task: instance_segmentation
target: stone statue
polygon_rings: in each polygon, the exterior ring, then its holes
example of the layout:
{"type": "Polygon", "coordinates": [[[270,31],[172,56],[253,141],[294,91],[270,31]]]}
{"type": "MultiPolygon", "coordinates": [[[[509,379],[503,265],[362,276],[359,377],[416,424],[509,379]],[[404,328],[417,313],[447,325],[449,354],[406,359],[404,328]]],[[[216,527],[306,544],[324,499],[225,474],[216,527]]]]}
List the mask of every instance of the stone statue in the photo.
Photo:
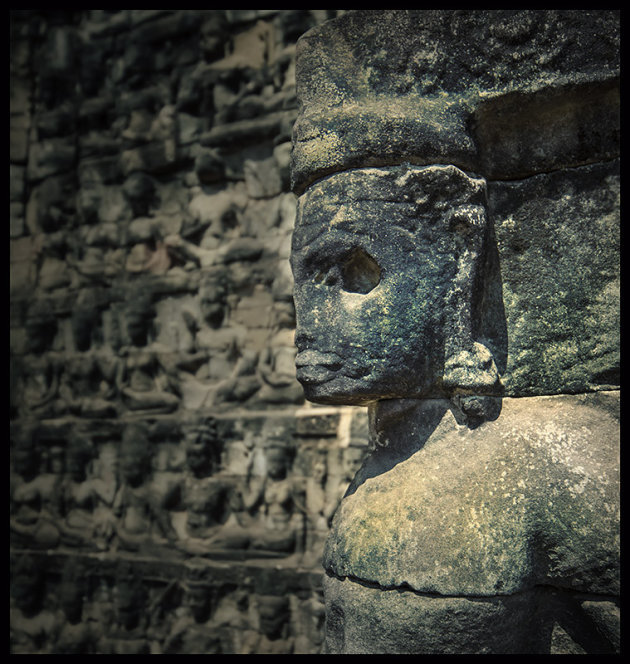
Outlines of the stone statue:
{"type": "Polygon", "coordinates": [[[238,654],[293,654],[294,640],[289,634],[289,625],[291,610],[288,596],[258,595],[256,599],[256,605],[258,612],[259,629],[245,634],[238,654]]]}
{"type": "Polygon", "coordinates": [[[168,550],[167,544],[176,541],[177,537],[169,516],[169,508],[175,500],[172,487],[159,482],[159,478],[154,478],[152,471],[152,453],[146,425],[140,422],[127,424],[123,432],[119,457],[120,485],[114,500],[114,512],[117,516],[116,534],[119,547],[127,550],[154,553],[168,550]]]}
{"type": "MultiPolygon", "coordinates": [[[[618,395],[588,383],[536,383],[538,366],[516,352],[527,317],[510,299],[504,307],[501,290],[516,299],[526,278],[553,293],[555,275],[544,263],[522,278],[516,268],[499,275],[501,244],[497,242],[492,203],[511,195],[507,189],[484,178],[517,177],[580,164],[570,141],[532,148],[531,116],[500,128],[521,151],[512,154],[491,142],[488,115],[507,103],[504,77],[511,77],[510,55],[546,51],[537,25],[568,45],[572,36],[614,29],[615,15],[595,12],[590,21],[578,13],[441,11],[358,10],[310,31],[298,42],[297,83],[302,109],[293,131],[293,189],[299,196],[291,259],[295,282],[297,373],[307,399],[318,403],[368,406],[372,450],[351,483],[335,515],[324,553],[327,648],[329,653],[506,653],[615,652],[618,648],[619,555],[618,512],[618,395]],[[487,67],[496,78],[484,78],[487,67]]],[[[583,78],[567,50],[561,58],[523,63],[512,85],[526,95],[547,76],[583,78]]],[[[554,134],[547,111],[558,98],[535,97],[529,102],[539,131],[554,134]]],[[[607,46],[589,54],[604,76],[613,76],[615,54],[607,46]]],[[[609,134],[592,143],[592,160],[615,145],[609,134]]],[[[579,130],[568,121],[569,132],[595,132],[583,116],[579,130]]],[[[544,224],[541,213],[530,213],[529,224],[544,224]]],[[[538,352],[556,343],[549,331],[538,352]]],[[[548,352],[549,375],[558,359],[548,352]]]]}
{"type": "Polygon", "coordinates": [[[186,582],[183,604],[164,642],[163,649],[163,654],[217,654],[223,652],[221,636],[213,627],[212,620],[212,614],[216,606],[216,591],[205,583],[195,578],[194,572],[191,572],[186,582]]]}
{"type": "Polygon", "coordinates": [[[10,475],[10,523],[11,543],[21,548],[49,549],[57,547],[60,541],[59,520],[59,498],[63,467],[63,450],[57,448],[51,456],[49,468],[42,469],[42,449],[36,424],[30,423],[15,435],[15,444],[12,454],[12,471],[10,475]]]}
{"type": "Polygon", "coordinates": [[[10,590],[11,605],[10,610],[10,619],[11,631],[10,636],[11,654],[46,654],[50,652],[50,648],[55,629],[55,618],[53,613],[48,609],[44,607],[44,599],[46,591],[46,580],[44,571],[33,558],[23,557],[12,568],[10,590]]]}
{"type": "Polygon", "coordinates": [[[176,410],[180,401],[178,379],[176,368],[166,361],[168,356],[161,349],[154,346],[151,334],[151,328],[155,311],[150,295],[140,294],[129,302],[125,312],[128,337],[131,345],[120,349],[121,360],[116,379],[117,385],[124,402],[129,409],[138,412],[167,413],[176,410]]]}

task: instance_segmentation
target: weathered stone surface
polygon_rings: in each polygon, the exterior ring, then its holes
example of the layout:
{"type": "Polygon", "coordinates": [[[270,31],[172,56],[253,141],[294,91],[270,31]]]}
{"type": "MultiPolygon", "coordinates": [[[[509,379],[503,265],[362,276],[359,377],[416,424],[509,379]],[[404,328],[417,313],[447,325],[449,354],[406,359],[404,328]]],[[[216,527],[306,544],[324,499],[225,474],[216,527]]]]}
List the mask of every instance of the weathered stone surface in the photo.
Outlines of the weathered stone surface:
{"type": "Polygon", "coordinates": [[[618,155],[619,131],[618,89],[619,45],[619,13],[614,11],[530,10],[429,10],[365,10],[348,13],[303,36],[298,43],[297,90],[303,106],[294,131],[293,180],[297,192],[322,175],[348,168],[410,162],[417,164],[448,163],[494,178],[512,178],[563,166],[572,166],[618,155]]]}
{"type": "Polygon", "coordinates": [[[376,449],[357,474],[335,518],[324,559],[327,570],[340,577],[351,577],[386,588],[407,587],[422,592],[453,596],[511,595],[540,585],[612,596],[618,595],[619,516],[618,393],[608,392],[596,395],[503,399],[497,418],[469,431],[442,402],[419,404],[405,401],[374,407],[372,414],[376,449]]]}
{"type": "MultiPolygon", "coordinates": [[[[327,577],[324,582],[329,645],[332,652],[346,654],[461,654],[579,654],[589,653],[610,654],[617,651],[611,645],[616,639],[602,638],[594,628],[588,612],[576,602],[551,589],[542,587],[515,595],[486,598],[443,597],[435,595],[415,593],[407,589],[385,590],[356,582],[327,577]],[[372,637],[368,646],[364,638],[367,623],[372,637]],[[418,615],[422,615],[422,625],[418,626],[418,615]]],[[[618,611],[618,607],[604,599],[592,602],[604,611],[611,606],[618,611]]]]}
{"type": "Polygon", "coordinates": [[[507,360],[499,360],[506,394],[519,395],[590,391],[619,385],[619,259],[620,233],[618,161],[540,175],[513,183],[499,182],[488,184],[488,196],[500,263],[507,338],[507,360]]]}
{"type": "Polygon", "coordinates": [[[371,451],[340,502],[325,549],[327,644],[330,653],[598,653],[618,651],[619,556],[619,452],[618,391],[619,333],[619,15],[617,11],[459,10],[357,10],[308,32],[298,41],[296,71],[299,114],[293,133],[292,186],[299,197],[291,260],[295,281],[297,375],[309,400],[320,403],[369,405],[371,451]]]}
{"type": "MultiPolygon", "coordinates": [[[[318,402],[367,404],[378,399],[429,395],[456,389],[455,384],[446,384],[449,358],[463,351],[472,352],[473,332],[479,324],[473,298],[482,297],[481,291],[472,296],[473,283],[481,290],[488,231],[483,180],[470,177],[453,166],[401,167],[352,170],[333,175],[313,185],[299,200],[291,260],[296,283],[295,296],[297,323],[298,377],[304,385],[307,398],[318,402]],[[444,330],[444,336],[435,334],[435,329],[444,330]]],[[[481,380],[484,392],[501,392],[492,356],[487,366],[473,368],[468,387],[481,380]]]]}

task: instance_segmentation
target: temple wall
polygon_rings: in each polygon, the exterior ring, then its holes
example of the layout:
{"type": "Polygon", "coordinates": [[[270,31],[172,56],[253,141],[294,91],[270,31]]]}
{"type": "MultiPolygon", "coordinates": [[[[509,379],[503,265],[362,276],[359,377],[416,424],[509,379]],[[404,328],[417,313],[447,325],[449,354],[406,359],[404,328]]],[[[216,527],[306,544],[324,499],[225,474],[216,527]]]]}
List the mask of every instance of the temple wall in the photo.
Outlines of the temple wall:
{"type": "Polygon", "coordinates": [[[297,112],[294,76],[295,42],[304,31],[341,12],[327,10],[11,10],[10,89],[11,611],[12,652],[318,652],[322,643],[321,552],[329,520],[366,446],[366,414],[360,409],[307,405],[295,376],[293,284],[288,258],[296,204],[289,182],[291,131],[297,112]],[[204,588],[207,605],[198,617],[191,613],[191,588],[204,588]]]}

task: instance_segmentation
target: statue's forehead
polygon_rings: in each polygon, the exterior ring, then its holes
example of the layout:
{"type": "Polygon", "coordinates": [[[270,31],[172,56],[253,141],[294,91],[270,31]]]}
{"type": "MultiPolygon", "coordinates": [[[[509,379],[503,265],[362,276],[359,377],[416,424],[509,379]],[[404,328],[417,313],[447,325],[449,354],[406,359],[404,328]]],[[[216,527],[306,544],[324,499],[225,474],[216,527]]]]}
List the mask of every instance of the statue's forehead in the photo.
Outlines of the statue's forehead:
{"type": "Polygon", "coordinates": [[[338,172],[314,182],[305,192],[301,198],[310,203],[319,203],[320,199],[334,201],[338,203],[348,202],[359,203],[363,201],[387,203],[422,202],[428,197],[432,203],[438,204],[443,200],[456,203],[462,200],[470,200],[481,197],[485,194],[485,182],[483,178],[471,177],[453,165],[415,166],[406,164],[396,166],[373,168],[361,168],[338,172]]]}
{"type": "Polygon", "coordinates": [[[312,184],[298,200],[297,227],[326,224],[340,229],[349,224],[354,227],[363,223],[386,223],[410,230],[415,229],[419,217],[430,216],[434,217],[463,204],[485,204],[485,183],[483,179],[471,177],[454,166],[441,166],[418,167],[405,165],[392,167],[354,169],[333,174],[312,184]]]}
{"type": "Polygon", "coordinates": [[[413,218],[413,211],[408,204],[373,201],[346,202],[342,203],[334,201],[314,201],[299,204],[293,236],[293,248],[298,249],[310,245],[325,243],[333,243],[337,244],[354,243],[361,238],[381,243],[394,235],[403,235],[411,239],[413,235],[411,226],[415,225],[413,218]],[[404,227],[404,220],[407,220],[409,228],[404,227]]]}

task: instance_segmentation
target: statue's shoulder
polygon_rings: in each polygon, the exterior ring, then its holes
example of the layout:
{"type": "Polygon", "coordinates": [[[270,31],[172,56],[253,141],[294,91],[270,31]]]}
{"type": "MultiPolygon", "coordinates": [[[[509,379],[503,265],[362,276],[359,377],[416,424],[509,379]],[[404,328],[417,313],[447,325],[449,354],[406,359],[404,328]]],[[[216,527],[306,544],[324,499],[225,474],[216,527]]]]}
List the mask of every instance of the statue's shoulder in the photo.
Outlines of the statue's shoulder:
{"type": "Polygon", "coordinates": [[[510,594],[541,583],[591,592],[618,593],[618,486],[619,458],[618,392],[589,395],[504,399],[499,417],[473,429],[458,423],[448,411],[416,450],[404,459],[395,445],[375,452],[378,461],[368,459],[337,512],[325,554],[325,565],[332,574],[357,578],[386,587],[408,586],[416,590],[451,595],[483,595],[510,594]],[[387,464],[387,454],[397,457],[387,464]]]}

